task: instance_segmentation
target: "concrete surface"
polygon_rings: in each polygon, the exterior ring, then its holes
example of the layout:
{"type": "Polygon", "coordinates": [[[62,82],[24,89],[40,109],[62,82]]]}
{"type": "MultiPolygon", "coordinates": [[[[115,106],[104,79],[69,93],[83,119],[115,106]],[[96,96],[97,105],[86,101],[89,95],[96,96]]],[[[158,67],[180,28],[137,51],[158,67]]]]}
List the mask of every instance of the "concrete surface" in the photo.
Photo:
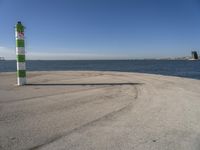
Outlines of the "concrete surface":
{"type": "Polygon", "coordinates": [[[105,72],[72,72],[68,71],[66,72],[28,72],[28,85],[21,87],[15,86],[16,80],[15,73],[0,73],[0,149],[3,150],[98,150],[195,150],[200,150],[200,80],[187,79],[183,78],[133,73],[105,72]]]}

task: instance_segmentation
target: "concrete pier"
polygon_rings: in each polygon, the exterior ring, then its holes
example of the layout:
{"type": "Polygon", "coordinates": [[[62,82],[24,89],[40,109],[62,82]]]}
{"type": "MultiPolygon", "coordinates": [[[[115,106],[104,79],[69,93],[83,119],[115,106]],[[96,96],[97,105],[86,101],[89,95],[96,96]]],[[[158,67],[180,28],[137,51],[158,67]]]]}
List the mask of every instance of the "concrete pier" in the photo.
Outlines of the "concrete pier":
{"type": "Polygon", "coordinates": [[[176,77],[172,77],[134,73],[104,72],[95,72],[79,71],[75,72],[67,71],[65,72],[27,72],[28,81],[26,86],[18,86],[14,85],[16,77],[14,73],[0,73],[0,150],[7,150],[72,150],[140,150],[199,150],[200,146],[200,80],[196,80],[176,77]]]}

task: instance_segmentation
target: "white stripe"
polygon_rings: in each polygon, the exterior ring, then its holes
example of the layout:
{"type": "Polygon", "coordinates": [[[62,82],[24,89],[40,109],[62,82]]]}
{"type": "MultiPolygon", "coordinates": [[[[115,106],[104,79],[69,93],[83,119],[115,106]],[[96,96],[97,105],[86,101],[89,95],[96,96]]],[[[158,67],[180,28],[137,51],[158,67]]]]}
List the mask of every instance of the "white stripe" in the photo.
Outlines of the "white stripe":
{"type": "Polygon", "coordinates": [[[23,47],[16,47],[16,54],[19,55],[25,55],[25,48],[23,47]]]}
{"type": "Polygon", "coordinates": [[[17,70],[26,70],[26,66],[24,62],[17,62],[17,70]]]}
{"type": "Polygon", "coordinates": [[[26,78],[17,78],[17,85],[22,85],[26,84],[26,78]]]}
{"type": "Polygon", "coordinates": [[[19,32],[15,31],[15,36],[17,40],[18,34],[18,33],[19,32]]]}

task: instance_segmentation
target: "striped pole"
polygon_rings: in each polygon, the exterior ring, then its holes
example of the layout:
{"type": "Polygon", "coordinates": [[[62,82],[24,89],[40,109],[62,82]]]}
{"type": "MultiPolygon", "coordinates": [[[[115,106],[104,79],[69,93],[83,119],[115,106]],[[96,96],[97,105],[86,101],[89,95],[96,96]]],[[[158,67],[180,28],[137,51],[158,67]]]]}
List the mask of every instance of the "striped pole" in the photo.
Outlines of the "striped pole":
{"type": "Polygon", "coordinates": [[[24,37],[24,26],[20,23],[22,22],[18,22],[15,27],[16,44],[16,54],[17,58],[16,56],[17,62],[17,85],[25,85],[26,83],[26,71],[25,58],[24,37]]]}

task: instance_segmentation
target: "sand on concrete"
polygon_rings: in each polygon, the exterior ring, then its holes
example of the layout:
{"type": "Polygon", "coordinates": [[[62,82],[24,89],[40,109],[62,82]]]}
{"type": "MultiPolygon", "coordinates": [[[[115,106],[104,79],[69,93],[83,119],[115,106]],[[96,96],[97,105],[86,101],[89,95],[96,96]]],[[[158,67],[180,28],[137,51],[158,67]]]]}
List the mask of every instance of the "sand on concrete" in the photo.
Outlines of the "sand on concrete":
{"type": "Polygon", "coordinates": [[[200,150],[200,80],[196,80],[176,77],[135,73],[109,72],[70,71],[62,72],[57,72],[28,72],[28,85],[20,87],[15,85],[16,81],[15,73],[0,73],[0,150],[67,150],[133,150],[200,150]]]}

